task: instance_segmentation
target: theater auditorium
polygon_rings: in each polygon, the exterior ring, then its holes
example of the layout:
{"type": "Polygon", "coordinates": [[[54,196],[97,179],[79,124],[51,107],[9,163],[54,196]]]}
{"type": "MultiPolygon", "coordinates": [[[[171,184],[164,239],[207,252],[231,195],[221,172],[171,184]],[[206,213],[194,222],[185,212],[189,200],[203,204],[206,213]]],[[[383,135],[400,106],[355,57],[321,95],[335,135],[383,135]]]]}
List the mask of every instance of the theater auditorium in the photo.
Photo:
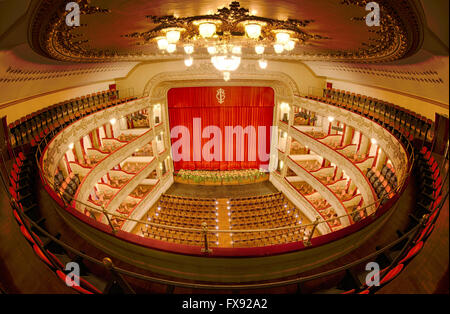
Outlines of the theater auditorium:
{"type": "Polygon", "coordinates": [[[0,49],[0,294],[374,294],[448,294],[449,231],[448,184],[449,104],[448,1],[403,0],[399,1],[335,0],[150,1],[88,0],[1,0],[0,49]]]}

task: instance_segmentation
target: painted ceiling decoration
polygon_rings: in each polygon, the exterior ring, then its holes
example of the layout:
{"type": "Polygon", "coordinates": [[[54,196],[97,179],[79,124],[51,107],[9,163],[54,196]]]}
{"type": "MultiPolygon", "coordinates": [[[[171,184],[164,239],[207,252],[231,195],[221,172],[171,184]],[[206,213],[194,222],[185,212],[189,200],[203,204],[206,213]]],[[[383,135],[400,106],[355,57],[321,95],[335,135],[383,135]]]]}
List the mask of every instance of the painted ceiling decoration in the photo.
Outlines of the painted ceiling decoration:
{"type": "Polygon", "coordinates": [[[273,60],[332,61],[366,63],[389,62],[410,56],[420,49],[423,39],[423,27],[420,17],[420,12],[413,0],[379,0],[380,10],[380,26],[367,26],[365,21],[367,0],[307,0],[289,1],[255,0],[232,2],[225,6],[218,0],[175,1],[113,0],[76,0],[80,7],[80,27],[66,26],[65,0],[39,0],[29,28],[29,41],[35,51],[54,60],[77,62],[153,61],[184,59],[187,51],[182,48],[187,45],[194,46],[188,53],[197,58],[209,58],[208,45],[212,41],[227,43],[242,47],[242,56],[251,59],[263,58],[273,60]],[[168,37],[174,35],[179,49],[161,49],[159,39],[168,37]],[[280,40],[279,31],[288,33],[293,45],[285,45],[281,53],[274,47],[280,40]],[[263,52],[256,50],[255,46],[265,47],[263,52]]]}

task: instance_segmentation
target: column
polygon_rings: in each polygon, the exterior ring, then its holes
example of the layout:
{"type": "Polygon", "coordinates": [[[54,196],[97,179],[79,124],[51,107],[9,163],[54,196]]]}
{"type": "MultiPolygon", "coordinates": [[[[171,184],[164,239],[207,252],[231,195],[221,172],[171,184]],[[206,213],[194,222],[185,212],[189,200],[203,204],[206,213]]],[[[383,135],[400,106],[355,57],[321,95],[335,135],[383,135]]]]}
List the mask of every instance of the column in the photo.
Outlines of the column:
{"type": "Polygon", "coordinates": [[[85,163],[85,161],[82,147],[80,141],[81,140],[77,140],[76,142],[75,140],[74,146],[75,154],[79,163],[85,163]]]}

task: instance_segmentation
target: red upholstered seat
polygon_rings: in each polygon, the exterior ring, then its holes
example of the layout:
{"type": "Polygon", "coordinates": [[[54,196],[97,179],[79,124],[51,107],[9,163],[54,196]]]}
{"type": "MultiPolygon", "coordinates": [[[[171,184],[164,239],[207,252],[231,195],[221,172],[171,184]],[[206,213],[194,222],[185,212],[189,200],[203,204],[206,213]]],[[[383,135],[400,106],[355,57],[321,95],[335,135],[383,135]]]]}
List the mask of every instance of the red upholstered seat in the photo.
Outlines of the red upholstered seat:
{"type": "Polygon", "coordinates": [[[44,261],[47,265],[53,269],[55,268],[53,264],[50,261],[45,255],[39,247],[35,244],[33,245],[33,249],[40,259],[44,261]]]}
{"type": "Polygon", "coordinates": [[[412,258],[420,252],[423,247],[424,243],[423,241],[419,241],[414,247],[409,250],[407,254],[403,259],[399,261],[399,264],[403,264],[412,258]]]}
{"type": "MultiPolygon", "coordinates": [[[[79,286],[74,285],[72,288],[83,294],[93,294],[93,293],[79,286]]],[[[65,283],[66,281],[66,274],[60,270],[56,270],[56,273],[61,280],[65,283]]]]}
{"type": "Polygon", "coordinates": [[[33,244],[35,244],[35,241],[34,240],[24,225],[21,225],[20,228],[21,233],[24,235],[27,240],[33,244]]]}
{"type": "Polygon", "coordinates": [[[383,278],[380,282],[380,285],[382,285],[388,282],[393,279],[400,274],[404,267],[404,264],[398,264],[398,265],[389,271],[383,278]]]}

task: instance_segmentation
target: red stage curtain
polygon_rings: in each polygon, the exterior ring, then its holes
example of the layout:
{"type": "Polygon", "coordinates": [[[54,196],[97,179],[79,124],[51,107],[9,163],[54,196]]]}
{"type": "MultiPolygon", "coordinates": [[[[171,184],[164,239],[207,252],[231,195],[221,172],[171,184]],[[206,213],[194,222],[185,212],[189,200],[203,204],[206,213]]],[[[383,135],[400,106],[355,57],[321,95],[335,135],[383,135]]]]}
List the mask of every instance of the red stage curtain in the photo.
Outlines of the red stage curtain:
{"type": "Polygon", "coordinates": [[[269,162],[268,157],[270,150],[270,127],[273,122],[274,92],[272,88],[264,87],[191,87],[187,88],[175,88],[168,91],[169,120],[170,124],[175,171],[180,169],[201,170],[229,170],[267,167],[269,162]],[[233,136],[232,143],[226,135],[226,126],[229,130],[240,125],[244,130],[249,126],[253,126],[255,133],[245,134],[243,142],[243,157],[240,161],[236,153],[239,149],[237,135],[233,136]],[[182,137],[179,126],[185,126],[189,132],[189,137],[182,137]],[[201,154],[202,150],[214,154],[212,161],[205,158],[205,154],[201,154]],[[194,129],[194,118],[198,126],[199,117],[201,121],[201,127],[194,129]],[[216,143],[221,145],[212,145],[212,138],[217,139],[216,143]],[[184,157],[177,161],[176,157],[184,154],[184,157]],[[220,128],[221,138],[217,132],[220,128]],[[181,142],[186,144],[180,148],[181,142]],[[263,130],[257,127],[266,127],[263,130]],[[250,140],[250,151],[248,145],[250,140]],[[229,154],[226,157],[227,149],[229,154]]]}

